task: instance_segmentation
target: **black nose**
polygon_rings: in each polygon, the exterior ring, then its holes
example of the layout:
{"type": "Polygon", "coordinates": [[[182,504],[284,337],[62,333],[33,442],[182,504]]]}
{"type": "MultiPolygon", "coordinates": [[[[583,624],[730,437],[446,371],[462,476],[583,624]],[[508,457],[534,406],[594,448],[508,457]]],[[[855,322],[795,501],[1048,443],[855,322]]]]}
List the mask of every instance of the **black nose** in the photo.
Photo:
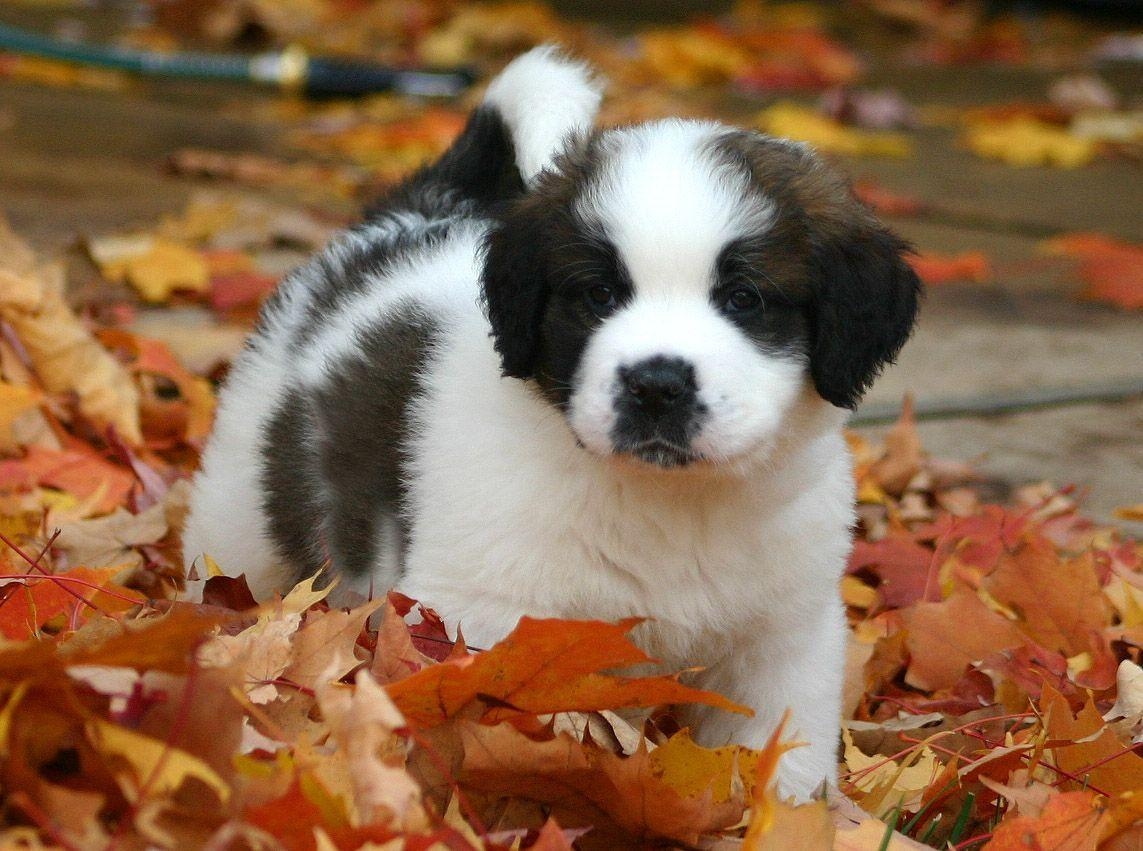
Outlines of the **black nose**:
{"type": "Polygon", "coordinates": [[[640,362],[630,367],[621,368],[620,377],[628,398],[633,400],[647,413],[663,412],[694,399],[696,388],[693,366],[682,359],[658,356],[640,362]]]}

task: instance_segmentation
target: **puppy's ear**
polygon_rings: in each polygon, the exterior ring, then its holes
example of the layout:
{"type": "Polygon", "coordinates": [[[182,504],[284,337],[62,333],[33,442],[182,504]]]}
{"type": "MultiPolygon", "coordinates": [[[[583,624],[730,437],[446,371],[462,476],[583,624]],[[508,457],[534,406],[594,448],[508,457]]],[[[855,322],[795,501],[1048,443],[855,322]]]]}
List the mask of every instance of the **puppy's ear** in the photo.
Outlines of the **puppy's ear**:
{"type": "Polygon", "coordinates": [[[911,250],[905,243],[878,225],[870,224],[841,238],[835,238],[814,247],[813,267],[819,286],[816,302],[811,310],[811,374],[818,394],[838,407],[855,408],[862,395],[886,364],[891,363],[912,331],[918,306],[920,281],[903,256],[911,250]]]}
{"type": "Polygon", "coordinates": [[[540,331],[548,290],[546,218],[539,213],[533,199],[525,198],[509,211],[485,240],[482,279],[483,297],[503,375],[524,379],[533,377],[540,343],[540,331]]]}

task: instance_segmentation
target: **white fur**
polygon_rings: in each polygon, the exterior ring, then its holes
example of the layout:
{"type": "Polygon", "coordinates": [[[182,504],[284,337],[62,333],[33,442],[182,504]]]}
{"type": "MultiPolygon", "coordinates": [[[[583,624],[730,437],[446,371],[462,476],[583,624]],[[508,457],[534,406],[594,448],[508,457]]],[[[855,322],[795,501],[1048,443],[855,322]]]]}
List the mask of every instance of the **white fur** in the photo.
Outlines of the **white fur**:
{"type": "Polygon", "coordinates": [[[590,131],[602,97],[602,88],[594,80],[586,65],[564,58],[554,46],[542,46],[516,58],[490,83],[483,100],[498,109],[509,127],[515,144],[517,165],[525,182],[531,184],[542,170],[549,166],[569,136],[590,131]]]}

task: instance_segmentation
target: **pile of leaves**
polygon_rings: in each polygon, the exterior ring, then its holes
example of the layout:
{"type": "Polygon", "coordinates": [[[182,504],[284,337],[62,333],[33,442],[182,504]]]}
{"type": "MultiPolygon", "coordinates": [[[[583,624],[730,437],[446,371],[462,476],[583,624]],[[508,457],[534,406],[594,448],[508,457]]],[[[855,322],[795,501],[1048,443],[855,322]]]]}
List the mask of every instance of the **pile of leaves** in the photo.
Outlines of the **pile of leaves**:
{"type": "MultiPolygon", "coordinates": [[[[28,848],[626,848],[794,848],[1129,849],[1143,840],[1143,548],[1120,531],[1085,519],[1076,493],[1040,484],[992,502],[971,467],[926,456],[909,410],[880,443],[852,437],[859,497],[857,540],[841,590],[850,618],[840,796],[797,808],[775,798],[771,778],[789,742],[779,735],[764,749],[698,747],[674,721],[668,706],[692,701],[743,710],[674,676],[624,676],[646,658],[625,637],[634,625],[526,620],[500,645],[479,650],[451,640],[436,614],[397,594],[334,609],[311,579],[276,601],[254,601],[241,581],[209,573],[201,606],[176,599],[185,579],[179,553],[187,486],[211,422],[215,387],[263,298],[287,269],[325,242],[346,208],[445,148],[464,121],[465,109],[383,97],[348,105],[274,101],[266,116],[285,125],[296,159],[196,150],[172,151],[167,167],[182,175],[292,194],[307,209],[225,194],[196,196],[185,211],[148,228],[88,238],[83,246],[89,284],[40,259],[0,221],[0,846],[28,848]]],[[[374,3],[304,0],[289,4],[242,2],[156,4],[156,27],[131,36],[147,46],[228,45],[257,31],[271,41],[397,61],[494,65],[538,41],[559,40],[593,60],[614,82],[605,122],[707,112],[712,91],[746,96],[747,108],[729,116],[843,156],[912,156],[916,124],[934,120],[890,93],[859,90],[864,59],[831,35],[821,7],[741,2],[731,15],[611,40],[531,3],[464,4],[443,0],[374,3]]],[[[1140,139],[1135,115],[1075,85],[1049,105],[1023,104],[943,115],[982,157],[1036,148],[1038,161],[1081,168],[1096,157],[1129,154],[1140,139]]],[[[1015,23],[980,19],[971,5],[869,1],[872,10],[914,26],[924,61],[1027,61],[1038,49],[1015,23]]],[[[1091,233],[1049,240],[1044,250],[1074,259],[1086,297],[1140,307],[1140,247],[1091,233]]],[[[922,255],[913,261],[927,282],[989,281],[995,273],[985,254],[922,255]]],[[[0,63],[0,74],[56,84],[112,86],[114,75],[91,80],[46,62],[0,63]]],[[[928,204],[864,182],[858,193],[887,216],[923,215],[928,204]]]]}
{"type": "MultiPolygon", "coordinates": [[[[3,840],[22,847],[387,848],[623,848],[656,844],[716,848],[905,848],[911,841],[968,847],[1118,848],[1141,838],[1143,716],[1143,549],[1116,530],[1085,520],[1071,495],[1045,486],[1023,490],[1006,506],[982,502],[971,468],[926,457],[909,411],[879,445],[852,437],[860,505],[859,537],[841,590],[851,615],[841,791],[848,797],[796,807],[777,800],[770,781],[787,743],[779,737],[762,750],[698,747],[662,707],[694,701],[743,712],[720,695],[696,691],[674,676],[622,676],[646,658],[625,637],[632,625],[526,620],[500,645],[480,650],[452,642],[436,614],[395,593],[348,609],[331,608],[311,579],[279,600],[255,603],[242,581],[212,574],[201,606],[174,600],[183,581],[178,538],[187,484],[211,418],[212,382],[184,368],[167,345],[108,324],[72,311],[61,266],[43,263],[7,228],[0,230],[0,671],[0,766],[3,840]],[[660,708],[643,727],[633,709],[660,708]]],[[[213,304],[236,268],[256,275],[266,232],[319,233],[265,209],[261,231],[200,201],[142,241],[94,240],[89,248],[106,275],[132,281],[143,296],[213,304]],[[199,256],[190,278],[176,256],[199,256]],[[224,244],[246,246],[225,263],[224,244]]]]}

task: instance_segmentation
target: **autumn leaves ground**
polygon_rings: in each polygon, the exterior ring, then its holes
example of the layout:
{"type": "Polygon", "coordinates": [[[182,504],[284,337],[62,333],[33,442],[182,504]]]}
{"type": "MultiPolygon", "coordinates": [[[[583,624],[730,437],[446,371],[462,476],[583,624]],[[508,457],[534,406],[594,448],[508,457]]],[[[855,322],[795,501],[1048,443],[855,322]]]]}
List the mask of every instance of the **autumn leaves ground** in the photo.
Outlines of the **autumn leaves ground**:
{"type": "MultiPolygon", "coordinates": [[[[447,143],[464,110],[380,100],[362,106],[277,103],[265,107],[291,136],[295,156],[175,149],[165,166],[188,179],[213,179],[212,191],[133,226],[87,233],[71,271],[32,251],[18,233],[0,229],[0,782],[3,848],[603,848],[643,847],[880,849],[905,847],[1127,849],[1141,842],[1143,778],[1143,551],[1125,532],[1086,519],[1077,493],[1047,485],[1020,488],[998,503],[970,465],[926,455],[908,412],[882,442],[852,438],[859,495],[858,540],[842,588],[852,624],[841,760],[842,792],[874,817],[842,800],[796,808],[777,801],[767,785],[785,742],[761,750],[699,748],[664,710],[643,730],[631,724],[631,708],[691,700],[726,702],[671,678],[622,679],[614,671],[641,658],[619,626],[525,622],[503,645],[478,651],[452,645],[435,617],[399,595],[332,610],[310,584],[256,609],[241,584],[213,577],[201,607],[174,602],[185,485],[210,422],[214,387],[240,328],[285,269],[322,243],[344,218],[350,195],[392,179],[447,143]]],[[[702,109],[712,85],[807,90],[860,81],[861,63],[816,20],[788,11],[732,24],[659,30],[623,51],[535,6],[520,14],[425,3],[417,26],[393,36],[383,16],[331,17],[322,39],[367,31],[433,57],[486,60],[529,40],[556,37],[584,47],[619,83],[609,120],[702,109]]],[[[1045,247],[1078,258],[1076,291],[1127,308],[1138,298],[1139,247],[1119,239],[1089,236],[1058,239],[1045,247]]],[[[993,22],[953,39],[936,20],[914,46],[932,61],[1033,61],[1041,48],[993,22]]],[[[843,146],[879,145],[890,156],[911,133],[788,109],[748,113],[843,146]]],[[[926,254],[920,259],[935,287],[1002,274],[988,256],[926,254]]],[[[978,120],[1036,119],[1047,156],[1064,156],[1044,128],[1071,136],[1076,115],[1057,111],[977,114],[978,120]]],[[[918,213],[920,201],[867,182],[858,188],[869,202],[900,217],[918,213]]],[[[1129,155],[1130,142],[1089,140],[1082,154],[1096,159],[1129,155]]],[[[60,68],[1,72],[58,84],[60,68]]]]}

